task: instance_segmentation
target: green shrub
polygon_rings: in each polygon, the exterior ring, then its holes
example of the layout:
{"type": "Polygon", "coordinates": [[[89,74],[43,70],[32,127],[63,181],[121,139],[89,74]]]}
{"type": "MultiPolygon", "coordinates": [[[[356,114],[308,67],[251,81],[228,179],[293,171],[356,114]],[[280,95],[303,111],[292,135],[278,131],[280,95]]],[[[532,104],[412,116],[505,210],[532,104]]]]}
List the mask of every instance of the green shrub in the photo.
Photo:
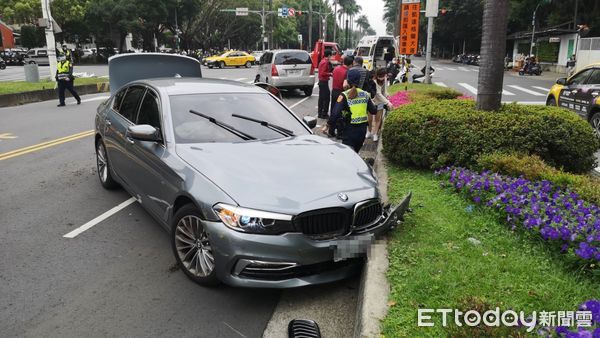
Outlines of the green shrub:
{"type": "Polygon", "coordinates": [[[539,157],[534,155],[493,153],[480,156],[477,161],[477,166],[479,170],[488,170],[515,177],[522,176],[527,179],[536,181],[543,180],[548,180],[559,186],[570,189],[578,193],[584,201],[600,205],[600,180],[590,176],[567,173],[552,167],[547,164],[539,157]]]}
{"type": "Polygon", "coordinates": [[[407,89],[411,92],[410,96],[413,98],[413,102],[417,102],[423,99],[435,99],[440,100],[455,99],[463,94],[462,93],[451,88],[443,87],[435,85],[422,84],[416,83],[412,83],[408,84],[397,84],[390,87],[388,91],[389,94],[393,94],[399,91],[407,89]]]}
{"type": "Polygon", "coordinates": [[[474,102],[467,100],[426,100],[406,105],[395,110],[387,117],[383,133],[384,152],[390,160],[399,164],[427,168],[438,168],[450,165],[473,167],[480,155],[497,151],[508,153],[513,152],[537,155],[550,165],[576,173],[587,172],[594,167],[595,159],[594,154],[600,147],[600,143],[589,124],[574,113],[555,107],[506,104],[497,112],[476,111],[474,102]]]}

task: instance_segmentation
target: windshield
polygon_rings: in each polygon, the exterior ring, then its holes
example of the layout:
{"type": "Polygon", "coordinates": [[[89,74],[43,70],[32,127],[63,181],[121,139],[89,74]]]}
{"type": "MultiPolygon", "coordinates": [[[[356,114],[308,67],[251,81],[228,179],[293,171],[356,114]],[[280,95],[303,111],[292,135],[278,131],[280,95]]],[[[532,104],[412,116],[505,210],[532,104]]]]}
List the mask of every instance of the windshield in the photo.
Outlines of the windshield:
{"type": "Polygon", "coordinates": [[[357,56],[363,56],[361,57],[367,56],[369,55],[370,47],[359,47],[357,52],[357,56]]]}
{"type": "Polygon", "coordinates": [[[226,52],[221,55],[219,56],[222,57],[227,57],[230,53],[231,52],[226,52]]]}
{"type": "Polygon", "coordinates": [[[291,131],[296,135],[309,134],[308,129],[270,95],[259,93],[228,93],[224,94],[203,94],[175,95],[170,97],[172,119],[176,143],[205,143],[244,142],[244,140],[237,136],[203,118],[188,112],[194,110],[223,122],[246,134],[260,140],[269,140],[285,137],[280,133],[254,122],[231,116],[235,114],[259,120],[263,120],[291,131]]]}
{"type": "Polygon", "coordinates": [[[275,65],[298,64],[311,64],[312,62],[310,56],[307,52],[301,51],[285,52],[277,53],[275,57],[275,65]]]}

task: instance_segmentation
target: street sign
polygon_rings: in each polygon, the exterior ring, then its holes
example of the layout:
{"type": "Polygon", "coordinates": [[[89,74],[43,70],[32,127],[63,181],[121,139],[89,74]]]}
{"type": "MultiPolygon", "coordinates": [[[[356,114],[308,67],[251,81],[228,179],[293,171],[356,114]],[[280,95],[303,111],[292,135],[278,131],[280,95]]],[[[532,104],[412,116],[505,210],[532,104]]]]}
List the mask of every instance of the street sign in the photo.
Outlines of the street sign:
{"type": "Polygon", "coordinates": [[[289,8],[288,11],[288,16],[290,17],[294,17],[295,15],[295,9],[293,8],[289,8]]]}
{"type": "Polygon", "coordinates": [[[298,41],[300,42],[304,41],[303,40],[302,34],[298,34],[298,41]]]}
{"type": "Polygon", "coordinates": [[[427,0],[426,5],[426,17],[437,17],[438,15],[439,4],[439,0],[427,0]]]}
{"type": "Polygon", "coordinates": [[[236,8],[235,13],[236,16],[248,16],[248,8],[236,8]]]}
{"type": "Polygon", "coordinates": [[[550,43],[559,43],[561,40],[561,38],[559,37],[550,37],[549,40],[550,43]]]}
{"type": "Polygon", "coordinates": [[[403,0],[402,5],[401,17],[400,38],[399,44],[400,54],[411,55],[416,54],[418,47],[419,21],[420,13],[420,2],[412,0],[403,0]]]}
{"type": "Polygon", "coordinates": [[[286,6],[279,8],[278,11],[278,16],[283,17],[287,17],[288,15],[288,7],[284,7],[286,6]]]}

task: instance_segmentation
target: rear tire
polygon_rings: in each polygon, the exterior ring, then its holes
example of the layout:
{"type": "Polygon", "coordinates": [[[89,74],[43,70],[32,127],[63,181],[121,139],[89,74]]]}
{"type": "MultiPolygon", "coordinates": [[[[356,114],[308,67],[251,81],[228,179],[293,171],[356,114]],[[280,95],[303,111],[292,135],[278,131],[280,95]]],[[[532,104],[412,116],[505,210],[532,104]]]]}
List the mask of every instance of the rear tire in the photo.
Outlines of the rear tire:
{"type": "Polygon", "coordinates": [[[220,63],[219,61],[219,68],[223,69],[225,66],[225,62],[221,61],[220,63]]]}
{"type": "Polygon", "coordinates": [[[304,95],[308,97],[312,96],[313,91],[313,87],[312,86],[310,87],[306,87],[303,89],[304,95]]]}
{"type": "Polygon", "coordinates": [[[180,268],[192,281],[205,286],[215,286],[221,283],[216,276],[216,266],[211,245],[209,236],[202,222],[202,216],[196,207],[192,204],[187,204],[180,208],[175,214],[173,219],[171,235],[173,252],[180,268]]]}
{"type": "Polygon", "coordinates": [[[211,69],[213,68],[213,65],[208,65],[208,68],[211,69]]]}
{"type": "Polygon", "coordinates": [[[96,155],[98,176],[103,187],[108,190],[113,190],[119,187],[119,185],[114,179],[111,172],[111,166],[108,159],[105,146],[102,140],[98,139],[96,143],[96,155]]]}
{"type": "Polygon", "coordinates": [[[252,64],[250,61],[248,61],[245,63],[245,67],[247,68],[251,68],[252,64]]]}
{"type": "Polygon", "coordinates": [[[0,64],[0,69],[2,70],[6,69],[6,65],[4,64],[0,64]]]}
{"type": "Polygon", "coordinates": [[[555,99],[552,95],[551,97],[547,99],[546,104],[548,106],[555,106],[556,108],[557,104],[555,99]]]}

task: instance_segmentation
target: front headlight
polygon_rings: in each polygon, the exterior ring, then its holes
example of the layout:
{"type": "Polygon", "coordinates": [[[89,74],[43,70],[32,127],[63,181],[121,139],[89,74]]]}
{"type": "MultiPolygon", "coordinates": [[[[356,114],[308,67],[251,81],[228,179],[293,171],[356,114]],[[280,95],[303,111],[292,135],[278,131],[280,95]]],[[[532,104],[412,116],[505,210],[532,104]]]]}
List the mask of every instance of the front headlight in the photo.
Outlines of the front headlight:
{"type": "Polygon", "coordinates": [[[290,232],[294,231],[291,215],[268,212],[229,205],[222,203],[218,203],[213,208],[215,212],[225,225],[234,230],[242,232],[262,234],[280,234],[286,232],[290,232]]]}

